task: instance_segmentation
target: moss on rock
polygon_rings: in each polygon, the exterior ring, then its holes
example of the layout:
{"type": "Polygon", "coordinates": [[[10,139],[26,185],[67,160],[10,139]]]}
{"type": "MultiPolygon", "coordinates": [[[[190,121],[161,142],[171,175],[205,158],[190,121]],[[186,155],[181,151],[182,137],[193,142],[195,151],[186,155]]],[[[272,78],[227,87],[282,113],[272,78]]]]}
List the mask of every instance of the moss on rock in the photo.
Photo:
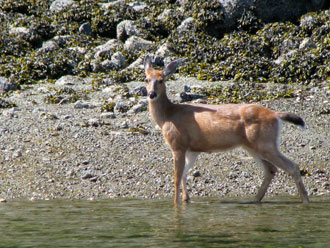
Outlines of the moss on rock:
{"type": "MultiPolygon", "coordinates": [[[[102,0],[92,1],[87,0],[76,1],[74,5],[58,13],[49,11],[50,2],[43,0],[34,1],[30,0],[22,1],[3,1],[0,7],[1,16],[0,33],[0,76],[9,77],[18,84],[30,84],[39,80],[56,79],[66,74],[88,76],[92,73],[90,56],[73,52],[72,47],[80,47],[89,52],[98,46],[105,43],[110,38],[116,38],[116,27],[123,20],[133,20],[139,31],[139,37],[155,44],[147,50],[126,51],[123,47],[113,52],[121,52],[127,64],[131,64],[146,53],[155,53],[159,47],[166,43],[171,52],[172,57],[180,58],[184,62],[179,71],[182,75],[211,80],[230,80],[254,82],[300,83],[307,84],[313,80],[323,81],[329,80],[330,48],[330,10],[304,14],[296,23],[286,22],[264,23],[254,16],[254,9],[247,9],[238,20],[235,30],[225,33],[221,27],[224,21],[223,6],[217,1],[163,1],[145,0],[146,8],[135,9],[132,1],[119,1],[105,4],[102,0]],[[57,49],[40,53],[39,50],[45,41],[56,41],[58,45],[57,49]],[[193,26],[182,32],[178,32],[178,27],[189,18],[194,18],[193,26]],[[87,35],[79,33],[79,27],[86,22],[91,24],[92,34],[87,35]],[[16,36],[11,33],[11,28],[28,28],[28,35],[16,36]],[[300,45],[307,37],[315,46],[305,47],[300,45]]],[[[139,69],[121,69],[114,67],[105,72],[116,82],[124,82],[143,79],[143,72],[139,69]]],[[[95,77],[103,77],[101,72],[95,77]]]]}

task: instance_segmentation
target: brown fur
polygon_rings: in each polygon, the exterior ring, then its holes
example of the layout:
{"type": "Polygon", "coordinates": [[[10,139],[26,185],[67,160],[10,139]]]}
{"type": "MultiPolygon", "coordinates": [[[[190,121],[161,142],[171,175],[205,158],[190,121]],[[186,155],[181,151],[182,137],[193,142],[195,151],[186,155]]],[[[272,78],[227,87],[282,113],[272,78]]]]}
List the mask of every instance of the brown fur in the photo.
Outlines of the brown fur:
{"type": "Polygon", "coordinates": [[[165,80],[167,76],[175,71],[176,66],[173,62],[166,67],[164,71],[154,70],[151,66],[151,62],[148,56],[145,62],[145,69],[148,93],[158,96],[149,100],[149,109],[152,117],[162,130],[163,136],[171,148],[173,154],[175,167],[175,197],[174,202],[178,203],[180,196],[180,184],[182,185],[183,195],[183,200],[188,202],[189,198],[185,185],[186,177],[186,173],[197,157],[198,153],[203,152],[217,152],[238,147],[242,147],[248,151],[262,167],[265,173],[265,179],[256,197],[257,202],[261,201],[269,185],[277,170],[277,167],[287,171],[294,179],[298,188],[301,198],[304,203],[308,202],[308,197],[301,178],[299,168],[282,154],[278,150],[279,123],[280,119],[291,122],[298,125],[302,125],[303,121],[299,116],[288,113],[276,112],[254,104],[234,104],[216,105],[194,104],[175,104],[170,101],[166,94],[165,80]]]}

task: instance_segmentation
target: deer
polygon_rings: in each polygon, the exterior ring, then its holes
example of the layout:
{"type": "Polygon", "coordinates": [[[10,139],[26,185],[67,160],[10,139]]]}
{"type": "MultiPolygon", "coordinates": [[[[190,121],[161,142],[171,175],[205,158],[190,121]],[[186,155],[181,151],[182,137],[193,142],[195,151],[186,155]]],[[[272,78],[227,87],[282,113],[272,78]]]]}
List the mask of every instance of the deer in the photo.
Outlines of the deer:
{"type": "Polygon", "coordinates": [[[282,121],[289,122],[302,128],[306,128],[304,120],[296,114],[285,112],[277,112],[256,104],[192,104],[174,103],[167,97],[165,80],[177,70],[179,60],[171,61],[163,70],[153,69],[151,55],[146,55],[144,62],[145,77],[149,110],[151,117],[160,128],[163,136],[170,148],[173,156],[174,166],[174,204],[180,204],[180,195],[182,186],[182,202],[190,202],[186,184],[187,173],[195,162],[199,154],[203,152],[208,153],[225,151],[240,147],[247,151],[261,167],[264,173],[264,179],[255,197],[255,202],[260,204],[272,180],[279,169],[283,170],[292,177],[297,187],[302,203],[309,203],[308,194],[304,186],[298,165],[286,157],[279,151],[280,137],[280,130],[282,121]]]}

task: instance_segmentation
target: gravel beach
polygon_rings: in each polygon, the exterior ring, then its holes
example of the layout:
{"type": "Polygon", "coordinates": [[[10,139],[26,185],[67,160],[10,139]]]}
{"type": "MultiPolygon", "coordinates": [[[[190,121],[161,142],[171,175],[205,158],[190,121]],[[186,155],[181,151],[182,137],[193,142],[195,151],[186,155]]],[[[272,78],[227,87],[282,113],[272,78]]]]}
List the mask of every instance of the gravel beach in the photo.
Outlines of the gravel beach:
{"type": "MultiPolygon", "coordinates": [[[[73,199],[98,199],[123,197],[136,198],[168,198],[173,196],[173,168],[171,151],[165,143],[159,129],[150,118],[146,104],[146,96],[132,96],[122,101],[120,97],[118,106],[127,106],[125,111],[115,107],[112,112],[104,112],[104,99],[111,98],[111,86],[95,90],[83,81],[79,81],[69,86],[77,92],[88,91],[89,95],[85,99],[70,103],[61,103],[53,104],[45,102],[51,91],[67,88],[66,84],[32,85],[16,91],[10,96],[6,98],[7,102],[15,103],[17,107],[0,109],[0,155],[1,159],[0,184],[0,198],[8,200],[19,198],[40,199],[68,198],[73,199]]],[[[276,100],[262,101],[257,103],[275,110],[297,113],[304,119],[308,127],[305,131],[287,123],[282,126],[281,145],[282,152],[299,164],[306,187],[310,195],[318,196],[330,194],[330,145],[330,115],[324,110],[329,108],[330,91],[326,84],[306,90],[295,88],[299,94],[292,98],[281,98],[276,100]]],[[[262,169],[241,148],[227,152],[201,155],[189,173],[187,183],[192,198],[207,196],[249,197],[253,198],[261,184],[263,177],[262,169]]],[[[169,97],[175,101],[180,98],[178,94],[186,88],[197,86],[209,87],[220,82],[201,81],[191,78],[183,78],[176,76],[175,80],[167,82],[169,97]]],[[[273,181],[266,196],[288,194],[298,196],[293,180],[281,171],[273,181]]],[[[144,86],[144,82],[133,82],[125,84],[129,92],[135,92],[137,88],[144,86]]]]}
{"type": "MultiPolygon", "coordinates": [[[[143,60],[150,54],[154,68],[164,68],[170,61],[178,60],[178,69],[167,83],[168,96],[175,102],[193,102],[214,104],[227,103],[257,103],[277,111],[293,112],[301,116],[307,124],[306,132],[288,123],[282,125],[281,151],[298,164],[309,194],[314,196],[329,195],[330,191],[330,18],[329,1],[224,0],[166,1],[98,0],[92,1],[50,0],[0,1],[0,202],[16,199],[98,199],[126,197],[133,198],[173,198],[173,179],[174,170],[171,151],[164,141],[160,130],[150,118],[144,78],[143,60]]],[[[188,174],[187,182],[191,197],[245,197],[253,199],[263,180],[263,171],[244,150],[238,149],[224,153],[202,154],[188,174]]],[[[298,196],[293,180],[281,171],[273,180],[266,197],[282,194],[298,196]]]]}

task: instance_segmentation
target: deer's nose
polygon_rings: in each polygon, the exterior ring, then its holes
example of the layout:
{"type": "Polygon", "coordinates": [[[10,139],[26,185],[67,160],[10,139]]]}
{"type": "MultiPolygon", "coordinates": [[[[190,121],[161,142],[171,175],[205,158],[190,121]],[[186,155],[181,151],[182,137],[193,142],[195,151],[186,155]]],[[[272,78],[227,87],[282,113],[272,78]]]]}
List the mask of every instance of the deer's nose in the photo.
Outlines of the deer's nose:
{"type": "Polygon", "coordinates": [[[150,93],[148,94],[150,99],[153,99],[157,97],[157,93],[154,91],[150,91],[152,92],[148,92],[150,93]]]}

